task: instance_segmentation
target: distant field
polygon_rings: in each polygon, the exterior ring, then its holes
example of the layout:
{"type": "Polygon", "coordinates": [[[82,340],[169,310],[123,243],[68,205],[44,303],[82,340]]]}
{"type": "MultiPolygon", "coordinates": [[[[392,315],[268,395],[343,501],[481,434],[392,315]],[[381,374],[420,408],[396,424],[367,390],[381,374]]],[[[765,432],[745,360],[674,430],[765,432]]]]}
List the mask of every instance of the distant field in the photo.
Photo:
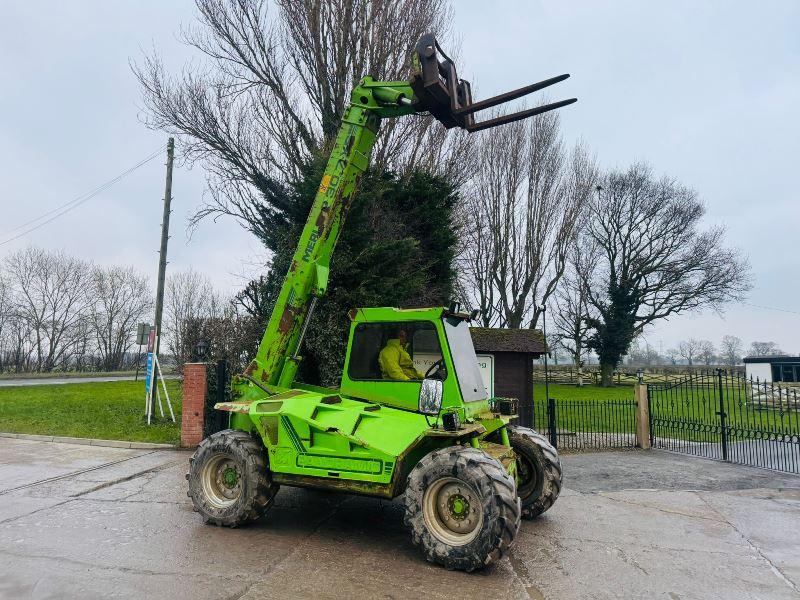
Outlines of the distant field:
{"type": "MultiPolygon", "coordinates": [[[[579,387],[575,385],[561,384],[549,384],[550,398],[562,400],[624,400],[633,399],[634,394],[632,386],[624,386],[607,388],[591,385],[586,385],[579,387]]],[[[545,398],[545,383],[536,383],[534,386],[534,397],[535,401],[545,398]]]]}
{"type": "MultiPolygon", "coordinates": [[[[161,420],[149,426],[144,422],[144,381],[127,381],[0,388],[0,432],[48,435],[162,443],[178,443],[180,438],[181,396],[180,381],[167,379],[167,388],[173,403],[177,423],[161,420]]],[[[165,413],[169,414],[165,404],[165,413]]]]}
{"type": "MultiPolygon", "coordinates": [[[[643,373],[642,377],[645,383],[675,383],[685,379],[691,375],[698,376],[716,372],[713,367],[670,373],[643,373]]],[[[551,368],[548,377],[551,383],[570,385],[577,385],[577,374],[573,371],[551,368]]],[[[622,387],[632,387],[637,383],[639,374],[635,371],[616,373],[613,378],[615,385],[622,387]]],[[[593,371],[583,373],[583,383],[594,387],[599,381],[599,373],[593,371]]],[[[545,371],[535,364],[533,374],[535,384],[543,384],[545,379],[545,371]]]]}

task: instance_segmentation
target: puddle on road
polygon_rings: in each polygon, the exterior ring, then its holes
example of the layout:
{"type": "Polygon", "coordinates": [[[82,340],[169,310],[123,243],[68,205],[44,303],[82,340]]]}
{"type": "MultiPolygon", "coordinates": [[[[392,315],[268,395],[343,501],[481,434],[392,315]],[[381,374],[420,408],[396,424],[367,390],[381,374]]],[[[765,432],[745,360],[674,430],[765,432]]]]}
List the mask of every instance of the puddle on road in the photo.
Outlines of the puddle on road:
{"type": "Polygon", "coordinates": [[[513,553],[509,553],[508,558],[513,570],[525,587],[525,590],[528,596],[532,600],[546,600],[544,594],[536,587],[530,583],[530,574],[523,561],[516,557],[513,553]]]}

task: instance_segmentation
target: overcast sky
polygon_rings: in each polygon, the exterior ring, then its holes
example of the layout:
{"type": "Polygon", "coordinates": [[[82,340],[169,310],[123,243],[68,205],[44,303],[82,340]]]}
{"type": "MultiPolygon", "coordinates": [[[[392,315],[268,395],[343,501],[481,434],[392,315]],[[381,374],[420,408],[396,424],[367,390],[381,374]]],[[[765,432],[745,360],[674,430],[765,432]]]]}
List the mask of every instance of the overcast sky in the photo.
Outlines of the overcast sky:
{"type": "MultiPolygon", "coordinates": [[[[472,80],[483,97],[567,71],[573,77],[550,91],[552,98],[577,96],[580,102],[561,111],[566,141],[584,140],[604,167],[624,167],[640,158],[697,190],[708,206],[706,224],[725,224],[729,243],[741,247],[752,265],[756,284],[746,304],[729,308],[724,317],[712,313],[678,316],[649,330],[646,337],[651,346],[664,350],[691,336],[718,342],[728,332],[745,340],[776,340],[784,350],[800,354],[800,255],[798,251],[800,164],[800,4],[794,1],[572,2],[456,0],[454,29],[462,36],[461,75],[472,80]]],[[[132,264],[155,278],[165,162],[158,158],[72,212],[18,240],[3,244],[17,226],[107,181],[165,144],[167,135],[147,130],[140,122],[140,94],[127,62],[141,57],[141,49],[155,47],[177,68],[193,55],[175,39],[179,28],[193,20],[193,2],[144,0],[50,2],[4,0],[0,32],[0,183],[0,256],[30,244],[64,251],[103,264],[132,264]]],[[[181,167],[175,172],[170,271],[192,266],[209,276],[220,290],[232,293],[259,270],[264,254],[256,240],[230,220],[206,221],[189,240],[186,230],[187,216],[202,202],[204,174],[181,167]]]]}

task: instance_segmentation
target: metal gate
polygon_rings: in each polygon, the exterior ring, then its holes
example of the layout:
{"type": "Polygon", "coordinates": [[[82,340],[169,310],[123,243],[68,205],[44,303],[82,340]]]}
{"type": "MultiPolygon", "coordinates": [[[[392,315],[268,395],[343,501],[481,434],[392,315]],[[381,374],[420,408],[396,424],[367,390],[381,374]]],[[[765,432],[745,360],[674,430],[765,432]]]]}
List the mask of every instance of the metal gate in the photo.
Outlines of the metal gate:
{"type": "Polygon", "coordinates": [[[730,373],[720,370],[692,374],[670,383],[648,384],[648,396],[651,442],[654,447],[748,465],[793,473],[800,473],[800,420],[797,388],[790,388],[746,378],[739,373],[730,373]]]}
{"type": "Polygon", "coordinates": [[[561,400],[552,398],[546,399],[534,399],[533,408],[533,428],[547,436],[551,444],[559,450],[584,451],[618,449],[628,449],[636,447],[635,423],[637,402],[631,399],[606,400],[576,399],[561,400]]]}

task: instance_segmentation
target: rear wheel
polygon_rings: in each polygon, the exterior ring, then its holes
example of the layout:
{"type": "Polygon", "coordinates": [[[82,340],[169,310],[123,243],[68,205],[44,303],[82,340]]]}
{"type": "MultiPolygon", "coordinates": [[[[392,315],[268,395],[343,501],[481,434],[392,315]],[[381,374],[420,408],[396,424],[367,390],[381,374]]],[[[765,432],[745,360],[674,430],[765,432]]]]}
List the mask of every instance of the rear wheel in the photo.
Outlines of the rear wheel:
{"type": "Polygon", "coordinates": [[[544,436],[529,428],[517,426],[508,426],[509,440],[517,458],[517,489],[522,507],[522,518],[532,519],[547,511],[554,503],[560,494],[562,483],[562,469],[557,451],[544,436]]]}
{"type": "Polygon", "coordinates": [[[511,547],[519,528],[520,518],[520,505],[513,479],[506,472],[501,464],[476,448],[455,446],[432,452],[423,458],[410,473],[407,486],[405,524],[411,528],[412,542],[421,549],[429,561],[438,563],[450,569],[472,571],[496,561],[511,547]]]}
{"type": "Polygon", "coordinates": [[[201,514],[205,522],[221,526],[235,527],[259,519],[272,504],[279,486],[272,482],[268,468],[266,453],[262,445],[246,432],[235,430],[225,430],[216,433],[203,440],[190,460],[190,470],[187,476],[189,483],[189,494],[197,511],[201,514]]]}

